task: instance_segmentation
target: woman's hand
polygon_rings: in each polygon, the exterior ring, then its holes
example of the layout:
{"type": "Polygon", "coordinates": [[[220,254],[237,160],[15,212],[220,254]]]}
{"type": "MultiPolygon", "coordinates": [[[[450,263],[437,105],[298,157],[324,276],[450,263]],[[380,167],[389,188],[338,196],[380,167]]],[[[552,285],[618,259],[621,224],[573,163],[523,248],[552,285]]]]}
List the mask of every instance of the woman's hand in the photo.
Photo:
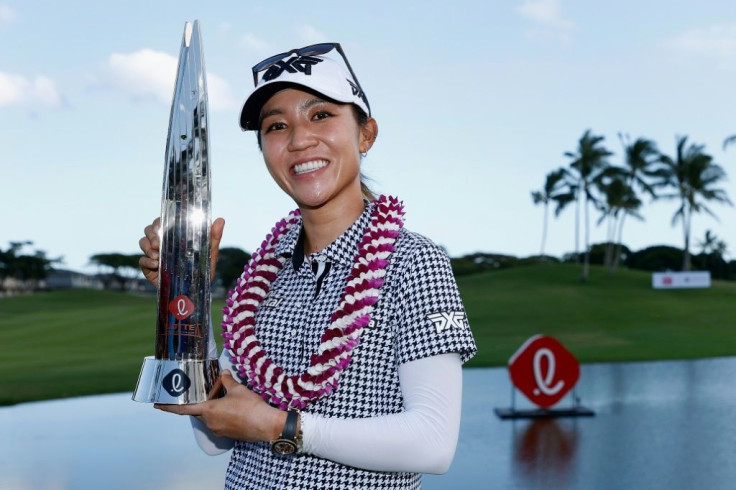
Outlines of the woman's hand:
{"type": "MultiPolygon", "coordinates": [[[[139,241],[139,246],[141,250],[145,255],[139,258],[139,266],[145,278],[152,284],[157,287],[158,285],[158,263],[160,244],[159,234],[160,222],[160,218],[156,218],[151,225],[146,226],[144,230],[144,236],[139,241]]],[[[217,218],[212,224],[210,231],[211,263],[211,280],[214,280],[215,275],[219,246],[223,233],[225,222],[223,218],[217,218]]]]}
{"type": "Polygon", "coordinates": [[[271,441],[277,439],[284,425],[286,417],[286,412],[270,406],[259,396],[234,379],[230,372],[226,370],[219,375],[227,394],[223,397],[192,405],[171,405],[155,404],[154,407],[160,410],[181,415],[190,415],[195,416],[199,419],[217,436],[253,442],[260,441],[271,441]]]}

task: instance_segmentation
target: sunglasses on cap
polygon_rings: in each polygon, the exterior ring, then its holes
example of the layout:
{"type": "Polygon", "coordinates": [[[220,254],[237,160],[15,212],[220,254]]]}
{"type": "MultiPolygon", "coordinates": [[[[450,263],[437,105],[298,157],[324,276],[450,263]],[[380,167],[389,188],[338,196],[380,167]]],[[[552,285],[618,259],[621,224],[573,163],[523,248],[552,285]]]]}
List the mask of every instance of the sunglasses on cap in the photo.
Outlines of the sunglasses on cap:
{"type": "Polygon", "coordinates": [[[315,44],[300,48],[293,49],[287,52],[271,56],[258,63],[252,67],[254,86],[258,86],[259,73],[267,70],[272,67],[283,63],[284,58],[292,55],[303,56],[314,56],[323,55],[334,49],[338,51],[342,58],[360,93],[360,98],[365,102],[370,114],[370,105],[360,84],[340,44],[333,42],[315,44]]]}

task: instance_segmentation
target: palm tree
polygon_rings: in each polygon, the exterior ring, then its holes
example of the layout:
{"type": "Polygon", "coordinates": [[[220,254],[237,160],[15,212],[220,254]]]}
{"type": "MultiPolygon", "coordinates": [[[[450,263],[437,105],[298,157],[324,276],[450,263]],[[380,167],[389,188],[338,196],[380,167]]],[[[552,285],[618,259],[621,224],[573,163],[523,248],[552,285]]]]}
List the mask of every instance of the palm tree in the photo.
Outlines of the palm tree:
{"type": "Polygon", "coordinates": [[[636,187],[648,194],[653,199],[657,198],[654,188],[650,181],[656,176],[656,169],[660,155],[655,142],[641,137],[632,142],[629,136],[619,133],[619,138],[623,147],[624,157],[623,161],[624,165],[622,169],[611,167],[606,172],[617,179],[621,178],[625,182],[614,182],[612,187],[607,190],[613,193],[612,198],[616,207],[616,218],[613,233],[615,233],[616,253],[610,248],[612,260],[609,271],[611,274],[617,268],[621,255],[623,229],[626,217],[631,216],[643,221],[643,218],[637,211],[643,205],[636,192],[636,187]]]}
{"type": "Polygon", "coordinates": [[[724,140],[723,147],[724,151],[730,144],[732,144],[736,143],[736,135],[731,135],[724,140]]]}
{"type": "Polygon", "coordinates": [[[672,193],[659,196],[668,199],[678,199],[680,204],[672,219],[673,226],[678,220],[682,221],[683,227],[684,248],[683,253],[683,271],[689,271],[691,266],[690,247],[690,239],[692,218],[694,213],[704,211],[717,219],[715,215],[705,203],[709,200],[732,205],[725,190],[713,187],[726,177],[725,171],[717,164],[713,162],[713,157],[704,152],[704,145],[693,144],[687,145],[687,136],[677,137],[676,154],[674,158],[666,155],[660,157],[661,167],[657,173],[660,179],[658,186],[675,188],[672,193]]]}
{"type": "Polygon", "coordinates": [[[652,198],[656,199],[656,195],[653,187],[650,182],[655,176],[658,161],[660,154],[654,141],[639,137],[632,143],[628,135],[623,135],[619,132],[619,137],[622,143],[624,154],[625,173],[628,185],[633,189],[637,187],[649,194],[652,198]]]}
{"type": "Polygon", "coordinates": [[[698,245],[701,249],[701,253],[705,254],[709,254],[713,252],[716,244],[719,238],[709,230],[706,231],[703,241],[698,242],[698,245]]]}
{"type": "Polygon", "coordinates": [[[579,244],[579,201],[578,196],[579,187],[575,177],[567,168],[561,168],[564,172],[564,178],[562,186],[563,191],[555,195],[554,199],[556,203],[555,212],[555,217],[558,217],[567,206],[572,203],[576,203],[575,224],[574,232],[575,252],[575,258],[576,262],[580,263],[579,244]]]}
{"type": "Polygon", "coordinates": [[[703,240],[698,242],[698,245],[701,249],[701,253],[706,256],[709,267],[711,271],[715,271],[715,265],[718,261],[722,261],[727,249],[727,245],[724,241],[720,239],[714,234],[710,230],[706,230],[705,235],[703,240]]]}
{"type": "Polygon", "coordinates": [[[534,191],[530,194],[535,205],[542,203],[544,206],[544,214],[542,238],[540,252],[540,256],[544,255],[548,223],[548,208],[551,201],[557,202],[557,208],[555,214],[557,216],[561,208],[560,201],[564,199],[565,169],[559,169],[547,174],[543,188],[539,191],[534,191]]]}
{"type": "Polygon", "coordinates": [[[589,270],[589,202],[598,203],[592,191],[597,181],[602,177],[604,169],[608,166],[607,157],[613,154],[601,144],[605,137],[592,134],[589,128],[579,140],[577,150],[573,152],[566,152],[565,156],[574,160],[569,165],[571,173],[577,183],[577,187],[581,190],[579,199],[583,199],[585,234],[585,250],[583,268],[580,280],[587,281],[589,270]]]}
{"type": "Polygon", "coordinates": [[[642,202],[636,195],[633,189],[626,181],[625,169],[609,166],[599,184],[599,189],[604,196],[598,207],[601,211],[602,215],[598,222],[599,225],[603,220],[607,220],[607,244],[604,257],[604,265],[609,266],[609,274],[615,270],[620,261],[622,245],[623,224],[625,217],[629,215],[639,219],[643,219],[638,212],[642,202]]]}
{"type": "Polygon", "coordinates": [[[623,238],[623,224],[626,216],[631,216],[641,221],[645,220],[639,213],[638,211],[642,204],[642,202],[633,191],[632,191],[624,196],[620,205],[621,213],[621,217],[619,221],[616,250],[612,264],[610,269],[611,273],[618,267],[621,257],[623,238]]]}
{"type": "Polygon", "coordinates": [[[722,258],[724,257],[726,253],[728,248],[727,243],[723,240],[717,240],[712,249],[714,254],[719,257],[722,258]]]}

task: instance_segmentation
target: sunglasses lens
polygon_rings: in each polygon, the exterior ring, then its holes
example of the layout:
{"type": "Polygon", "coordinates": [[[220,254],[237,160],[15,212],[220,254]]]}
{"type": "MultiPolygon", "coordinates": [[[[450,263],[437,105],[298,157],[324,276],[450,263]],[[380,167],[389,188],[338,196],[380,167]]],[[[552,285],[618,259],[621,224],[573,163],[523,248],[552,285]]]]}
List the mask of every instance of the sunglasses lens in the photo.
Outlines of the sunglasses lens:
{"type": "Polygon", "coordinates": [[[268,68],[288,55],[288,53],[284,53],[272,56],[264,60],[253,66],[252,70],[255,73],[262,71],[268,68]]]}
{"type": "Polygon", "coordinates": [[[297,54],[301,56],[309,56],[320,55],[325,54],[333,49],[336,46],[332,43],[323,43],[306,47],[301,49],[297,51],[297,54]]]}

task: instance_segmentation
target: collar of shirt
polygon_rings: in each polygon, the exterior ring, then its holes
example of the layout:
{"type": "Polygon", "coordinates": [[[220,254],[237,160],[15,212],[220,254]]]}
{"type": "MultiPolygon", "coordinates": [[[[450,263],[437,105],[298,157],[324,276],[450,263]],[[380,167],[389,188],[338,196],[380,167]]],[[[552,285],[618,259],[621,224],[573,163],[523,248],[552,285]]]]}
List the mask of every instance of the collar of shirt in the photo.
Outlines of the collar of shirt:
{"type": "MultiPolygon", "coordinates": [[[[310,258],[338,264],[347,267],[351,267],[364,231],[369,224],[373,206],[371,202],[365,201],[365,210],[353,224],[334,241],[323,250],[310,254],[310,258]]],[[[301,219],[278,243],[275,251],[276,255],[290,257],[294,270],[299,270],[304,261],[304,233],[301,219]]]]}

